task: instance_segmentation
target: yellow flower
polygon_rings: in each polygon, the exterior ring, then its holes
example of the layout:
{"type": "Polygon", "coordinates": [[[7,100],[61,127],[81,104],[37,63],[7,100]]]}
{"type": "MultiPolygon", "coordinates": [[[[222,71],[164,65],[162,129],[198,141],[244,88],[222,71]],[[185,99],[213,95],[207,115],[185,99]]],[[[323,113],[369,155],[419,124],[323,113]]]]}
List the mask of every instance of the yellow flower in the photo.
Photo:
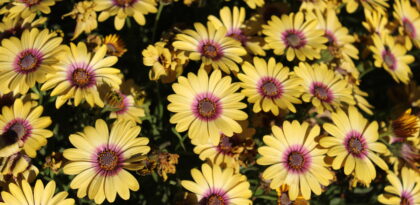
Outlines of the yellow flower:
{"type": "Polygon", "coordinates": [[[353,90],[352,94],[354,98],[356,104],[355,105],[365,112],[370,115],[373,115],[372,108],[374,107],[364,98],[368,96],[368,93],[365,92],[361,90],[358,86],[354,85],[353,84],[352,92],[353,90]]]}
{"type": "Polygon", "coordinates": [[[21,205],[25,204],[44,205],[56,204],[63,205],[71,205],[75,204],[74,199],[70,198],[66,198],[68,195],[68,193],[64,191],[58,193],[54,195],[56,187],[55,181],[50,181],[44,188],[44,186],[41,180],[37,180],[35,185],[36,186],[32,188],[27,180],[22,180],[20,185],[13,183],[9,184],[9,192],[2,191],[1,195],[4,202],[0,202],[0,205],[21,205]]]}
{"type": "Polygon", "coordinates": [[[53,67],[57,70],[56,71],[47,75],[47,80],[40,89],[43,90],[53,89],[50,96],[57,96],[56,103],[55,102],[57,108],[61,107],[65,102],[74,97],[74,105],[77,106],[85,99],[92,108],[95,104],[103,108],[103,102],[100,98],[98,93],[97,86],[105,83],[118,90],[121,80],[118,75],[120,70],[110,67],[118,61],[117,57],[113,56],[105,57],[107,49],[104,44],[92,57],[92,53],[88,52],[86,46],[82,41],[76,46],[75,44],[71,43],[70,47],[66,46],[64,52],[57,58],[61,61],[53,67]]]}
{"type": "Polygon", "coordinates": [[[410,68],[407,64],[413,63],[415,59],[412,55],[406,55],[406,50],[402,45],[396,44],[394,38],[388,35],[379,36],[375,34],[372,38],[374,45],[369,47],[373,54],[375,60],[374,65],[377,67],[383,67],[393,78],[397,82],[401,82],[405,84],[409,83],[412,73],[410,68]]]}
{"type": "Polygon", "coordinates": [[[195,181],[183,180],[181,182],[182,186],[186,189],[196,194],[199,204],[222,204],[245,205],[250,205],[253,203],[249,198],[253,195],[250,189],[250,185],[245,175],[240,174],[236,174],[232,168],[221,169],[218,165],[214,165],[211,167],[207,164],[203,164],[201,170],[201,171],[195,168],[191,170],[191,174],[194,180],[195,181]]]}
{"type": "Polygon", "coordinates": [[[333,123],[325,123],[323,127],[331,136],[324,137],[320,139],[320,146],[330,149],[327,151],[328,156],[334,157],[332,164],[332,168],[336,170],[340,169],[344,166],[344,173],[347,175],[354,173],[356,179],[368,186],[372,180],[376,178],[376,171],[372,161],[383,170],[388,170],[388,167],[384,160],[378,156],[378,153],[386,153],[388,150],[384,144],[377,142],[379,134],[378,133],[378,123],[374,121],[370,123],[359,113],[355,107],[350,106],[347,115],[344,111],[340,110],[332,114],[331,116],[333,123]]]}
{"type": "Polygon", "coordinates": [[[63,15],[62,17],[70,16],[71,18],[76,19],[76,27],[73,36],[72,40],[76,39],[79,35],[83,32],[87,34],[91,33],[92,30],[96,29],[98,24],[96,19],[97,17],[95,10],[94,11],[95,6],[94,2],[90,1],[83,1],[75,4],[73,9],[72,11],[68,13],[63,15]]]}
{"type": "Polygon", "coordinates": [[[103,95],[105,95],[103,98],[105,103],[112,111],[110,114],[109,118],[111,119],[132,120],[138,123],[141,123],[141,117],[145,117],[145,110],[140,107],[136,105],[133,96],[129,94],[124,94],[120,91],[116,90],[107,90],[107,92],[103,95]]]}
{"type": "Polygon", "coordinates": [[[47,138],[51,137],[53,133],[45,128],[51,124],[51,120],[50,117],[40,117],[43,111],[43,107],[41,106],[33,107],[31,102],[23,103],[21,99],[16,99],[13,106],[7,107],[8,106],[3,107],[0,117],[0,135],[2,136],[0,139],[0,157],[7,157],[23,149],[27,155],[33,158],[36,156],[36,151],[40,149],[43,146],[47,144],[47,138]]]}
{"type": "Polygon", "coordinates": [[[9,38],[12,36],[20,36],[22,32],[26,29],[29,29],[41,26],[42,25],[46,22],[48,18],[44,17],[35,18],[37,17],[35,16],[29,17],[25,19],[20,18],[22,17],[17,17],[13,18],[9,16],[4,16],[1,21],[0,24],[0,40],[2,39],[9,38]]]}
{"type": "Polygon", "coordinates": [[[306,63],[300,63],[298,67],[295,67],[295,73],[299,78],[303,79],[304,93],[302,97],[303,101],[307,102],[311,102],[316,107],[318,112],[320,113],[324,112],[324,109],[331,111],[343,108],[345,103],[349,105],[354,105],[355,102],[351,94],[352,92],[346,81],[342,79],[339,75],[335,74],[334,71],[328,69],[325,64],[318,64],[310,65],[306,63]]]}
{"type": "Polygon", "coordinates": [[[375,11],[377,11],[382,14],[385,14],[386,10],[389,6],[387,2],[389,0],[343,0],[343,4],[344,2],[346,5],[346,11],[349,13],[354,13],[357,9],[359,6],[360,3],[364,10],[369,10],[370,12],[375,11]]]}
{"type": "Polygon", "coordinates": [[[99,21],[102,22],[106,20],[111,16],[115,16],[114,21],[114,25],[117,30],[121,30],[124,26],[127,17],[133,16],[136,22],[140,25],[144,25],[146,22],[145,15],[149,13],[156,13],[157,11],[156,4],[156,0],[94,0],[95,6],[95,11],[99,11],[101,12],[98,18],[99,21]]]}
{"type": "Polygon", "coordinates": [[[407,0],[396,0],[394,6],[394,10],[393,14],[395,18],[398,22],[400,26],[399,31],[400,34],[406,37],[405,42],[405,46],[407,50],[411,50],[412,46],[411,41],[418,49],[420,46],[420,17],[419,10],[411,6],[410,2],[407,0]]]}
{"type": "Polygon", "coordinates": [[[37,12],[41,12],[45,14],[49,14],[51,11],[50,7],[54,5],[55,5],[56,1],[60,1],[58,0],[21,0],[17,1],[13,1],[12,3],[12,7],[7,11],[10,17],[14,18],[19,16],[23,18],[24,19],[29,18],[33,18],[36,14],[37,12]]]}
{"type": "Polygon", "coordinates": [[[386,186],[385,189],[386,193],[378,196],[378,201],[383,204],[392,205],[409,205],[420,204],[420,191],[419,193],[420,185],[420,177],[419,173],[412,170],[408,168],[404,167],[402,170],[401,176],[399,179],[394,173],[390,172],[388,173],[387,178],[391,185],[386,186]]]}
{"type": "Polygon", "coordinates": [[[275,125],[272,128],[273,135],[267,135],[262,138],[266,146],[259,147],[258,152],[263,156],[256,161],[261,165],[270,165],[263,173],[263,178],[267,180],[271,180],[270,188],[275,189],[286,183],[290,188],[289,199],[294,200],[301,194],[305,200],[309,200],[312,192],[319,196],[322,191],[321,185],[327,186],[334,177],[326,167],[324,160],[326,150],[317,148],[317,144],[314,138],[320,135],[320,127],[316,125],[312,128],[309,128],[309,124],[305,122],[301,124],[296,120],[291,123],[285,120],[281,128],[275,125]]]}
{"type": "Polygon", "coordinates": [[[103,42],[103,44],[107,46],[107,55],[115,56],[120,57],[128,50],[126,49],[125,48],[125,44],[121,38],[116,34],[111,34],[106,36],[103,42]]]}
{"type": "MultiPolygon", "coordinates": [[[[0,175],[3,175],[3,177],[10,175],[16,178],[21,174],[25,177],[23,178],[29,179],[25,176],[26,172],[29,172],[31,171],[36,172],[39,170],[36,167],[31,164],[31,160],[28,156],[23,153],[25,152],[18,152],[13,154],[8,157],[4,157],[0,158],[0,175]]],[[[4,181],[1,178],[0,181],[4,181]]]]}
{"type": "Polygon", "coordinates": [[[410,138],[414,140],[416,145],[419,141],[420,123],[420,119],[418,116],[414,115],[411,114],[411,109],[407,109],[403,114],[396,119],[391,122],[391,127],[392,129],[393,137],[397,138],[396,140],[400,139],[404,140],[408,140],[410,138]]]}
{"type": "Polygon", "coordinates": [[[182,74],[184,66],[186,65],[188,58],[184,54],[184,52],[178,52],[172,51],[165,47],[167,43],[163,42],[158,42],[153,45],[149,45],[146,49],[142,51],[143,61],[144,65],[148,66],[152,66],[152,68],[149,72],[149,78],[152,80],[157,80],[161,79],[165,83],[173,82],[178,76],[182,74]]]}
{"type": "Polygon", "coordinates": [[[374,34],[375,33],[379,35],[388,35],[390,32],[388,28],[387,29],[388,21],[387,16],[375,10],[374,11],[364,10],[365,16],[365,21],[361,24],[372,34],[374,34]]]}
{"type": "Polygon", "coordinates": [[[208,22],[207,27],[200,23],[194,23],[195,30],[188,29],[177,35],[176,40],[172,45],[177,49],[187,51],[189,52],[188,58],[195,61],[202,60],[201,69],[209,65],[215,69],[220,69],[229,75],[230,71],[238,72],[239,68],[237,64],[242,62],[241,56],[245,55],[246,51],[238,41],[230,37],[226,37],[227,32],[224,27],[215,28],[212,23],[208,22]]]}
{"type": "Polygon", "coordinates": [[[192,144],[202,144],[210,142],[214,145],[219,144],[220,134],[230,137],[235,133],[241,133],[242,129],[237,120],[244,120],[248,117],[246,113],[240,110],[246,107],[246,104],[240,102],[245,96],[236,92],[239,88],[239,84],[235,83],[231,83],[232,79],[229,75],[222,78],[221,72],[215,69],[209,77],[204,69],[200,69],[197,74],[189,73],[187,78],[182,76],[178,78],[178,83],[173,84],[172,87],[176,94],[168,95],[168,102],[169,100],[168,110],[177,113],[170,118],[170,122],[176,124],[176,131],[181,132],[188,130],[188,135],[192,140],[192,144]]]}
{"type": "Polygon", "coordinates": [[[247,49],[247,51],[255,55],[265,56],[265,52],[261,47],[259,39],[248,35],[246,32],[244,23],[246,14],[245,12],[245,8],[241,7],[242,8],[234,7],[232,10],[228,7],[223,7],[220,11],[220,19],[212,15],[209,16],[208,19],[215,27],[216,29],[220,27],[224,27],[227,31],[226,35],[235,39],[241,43],[243,47],[247,49]]]}
{"type": "Polygon", "coordinates": [[[356,47],[352,43],[356,42],[353,36],[349,35],[349,32],[347,28],[342,26],[334,10],[332,9],[327,9],[324,16],[319,10],[315,10],[310,17],[315,19],[318,23],[317,29],[324,30],[324,35],[328,40],[327,44],[330,50],[337,52],[338,50],[338,54],[334,54],[344,61],[352,62],[351,58],[358,59],[358,55],[359,53],[356,47]]]}
{"type": "Polygon", "coordinates": [[[277,201],[277,205],[309,205],[309,202],[306,200],[300,195],[294,200],[293,201],[289,199],[288,192],[290,188],[289,187],[289,186],[285,184],[276,189],[276,190],[278,198],[277,201]]]}
{"type": "Polygon", "coordinates": [[[323,12],[328,8],[331,8],[330,5],[333,0],[302,0],[302,2],[299,8],[299,11],[304,11],[304,10],[308,11],[312,11],[317,10],[323,12]]]}
{"type": "Polygon", "coordinates": [[[62,38],[56,36],[56,32],[50,33],[47,28],[41,31],[35,28],[33,29],[24,31],[20,39],[13,37],[9,39],[4,39],[0,48],[0,80],[3,85],[15,93],[26,94],[30,87],[34,87],[36,82],[43,83],[46,79],[46,74],[54,71],[51,66],[57,63],[56,55],[62,50],[60,45],[62,38]]]}
{"type": "Polygon", "coordinates": [[[226,167],[234,168],[235,172],[239,172],[239,166],[247,162],[240,161],[247,159],[241,154],[247,152],[245,149],[253,148],[253,141],[252,136],[255,134],[256,130],[248,127],[248,121],[241,121],[240,124],[243,130],[241,133],[235,134],[231,137],[227,137],[222,134],[220,141],[218,145],[214,145],[210,142],[205,144],[201,144],[197,145],[194,149],[194,153],[198,154],[200,159],[204,161],[208,159],[214,164],[218,165],[223,168],[226,167]]]}
{"type": "Polygon", "coordinates": [[[286,52],[286,57],[288,61],[292,61],[296,57],[301,61],[305,61],[307,58],[311,60],[320,58],[320,50],[326,48],[325,43],[329,40],[323,36],[325,31],[316,28],[317,24],[317,20],[313,19],[304,21],[304,15],[301,11],[297,13],[292,13],[288,15],[283,14],[280,18],[276,16],[272,16],[271,20],[268,23],[268,25],[263,25],[263,32],[266,36],[265,40],[269,47],[273,49],[276,55],[282,55],[286,52]]]}
{"type": "Polygon", "coordinates": [[[130,196],[130,190],[136,191],[140,188],[136,178],[126,170],[136,170],[142,168],[137,165],[142,158],[142,155],[146,154],[151,150],[148,145],[149,140],[144,137],[138,137],[141,128],[132,121],[116,121],[109,132],[107,124],[102,119],[96,121],[95,127],[88,126],[84,128],[84,131],[69,136],[70,141],[76,148],[66,149],[62,155],[70,161],[63,169],[64,173],[70,175],[76,175],[70,184],[70,188],[74,189],[78,189],[77,196],[80,198],[87,196],[98,204],[102,203],[105,199],[109,202],[114,202],[117,194],[126,201],[130,196]]]}
{"type": "Polygon", "coordinates": [[[299,104],[302,102],[298,99],[302,93],[299,79],[291,75],[289,68],[285,67],[280,63],[276,63],[275,58],[270,58],[267,63],[264,59],[254,57],[253,65],[247,62],[244,63],[242,67],[243,73],[238,74],[238,78],[242,81],[241,85],[243,88],[242,93],[248,97],[248,102],[254,103],[253,110],[256,114],[261,111],[267,112],[271,111],[275,115],[279,115],[279,109],[287,109],[293,112],[297,112],[293,104],[299,104]]]}

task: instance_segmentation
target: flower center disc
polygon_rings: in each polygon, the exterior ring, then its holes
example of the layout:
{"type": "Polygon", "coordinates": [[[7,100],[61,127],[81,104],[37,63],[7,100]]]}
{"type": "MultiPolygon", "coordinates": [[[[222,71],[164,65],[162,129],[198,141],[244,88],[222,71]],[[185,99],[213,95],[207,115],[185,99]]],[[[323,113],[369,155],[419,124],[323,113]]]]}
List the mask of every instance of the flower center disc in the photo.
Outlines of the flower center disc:
{"type": "Polygon", "coordinates": [[[301,48],[302,47],[306,44],[305,38],[301,32],[293,30],[287,30],[283,35],[283,40],[286,45],[286,47],[291,47],[297,49],[301,48]]]}
{"type": "Polygon", "coordinates": [[[212,194],[214,195],[210,195],[210,196],[205,198],[204,200],[200,201],[200,205],[227,205],[227,203],[225,203],[224,197],[216,194],[212,194]]]}
{"type": "Polygon", "coordinates": [[[267,96],[273,97],[277,95],[278,94],[278,90],[276,85],[273,82],[269,81],[265,83],[264,83],[262,87],[263,93],[267,96]]]}
{"type": "Polygon", "coordinates": [[[361,158],[365,156],[366,154],[366,145],[365,141],[363,137],[360,133],[353,131],[348,135],[346,142],[346,147],[347,151],[355,157],[361,158]]]}
{"type": "Polygon", "coordinates": [[[106,150],[99,153],[98,156],[97,160],[101,169],[108,171],[112,171],[116,169],[119,161],[118,156],[114,151],[108,150],[106,150]]]}
{"type": "Polygon", "coordinates": [[[135,3],[136,0],[114,0],[114,4],[120,7],[128,7],[132,5],[134,3],[135,3]]]}
{"type": "Polygon", "coordinates": [[[296,152],[291,152],[288,157],[288,163],[289,167],[293,168],[294,169],[301,169],[304,165],[305,161],[304,157],[301,153],[294,151],[296,152]]]}
{"type": "Polygon", "coordinates": [[[203,98],[205,99],[200,100],[198,104],[198,108],[200,115],[207,118],[211,118],[216,112],[216,104],[209,99],[207,98],[203,98]]]}
{"type": "Polygon", "coordinates": [[[25,73],[29,73],[33,72],[37,70],[42,61],[41,55],[40,53],[33,50],[28,49],[21,52],[18,56],[15,61],[15,68],[18,72],[25,73]]]}
{"type": "Polygon", "coordinates": [[[355,138],[351,138],[349,141],[348,145],[350,149],[353,154],[360,154],[363,150],[363,146],[360,140],[355,138]]]}
{"type": "Polygon", "coordinates": [[[30,7],[36,5],[41,1],[39,0],[21,0],[22,3],[25,3],[27,7],[30,7]]]}
{"type": "Polygon", "coordinates": [[[394,56],[390,51],[387,50],[383,52],[382,57],[384,62],[391,70],[395,70],[396,66],[396,60],[394,56]]]}
{"type": "Polygon", "coordinates": [[[410,38],[415,38],[416,36],[416,30],[413,24],[407,19],[403,19],[403,24],[404,30],[410,38]]]}
{"type": "Polygon", "coordinates": [[[207,42],[201,47],[200,51],[202,55],[213,60],[217,60],[221,58],[222,57],[222,53],[219,46],[211,42],[207,42]]]}
{"type": "Polygon", "coordinates": [[[82,68],[78,68],[74,70],[72,74],[72,79],[74,84],[79,87],[85,87],[89,85],[92,80],[92,76],[86,70],[82,68]]]}
{"type": "Polygon", "coordinates": [[[26,141],[26,140],[31,132],[31,126],[25,121],[17,119],[16,119],[7,124],[6,126],[1,137],[3,138],[7,145],[8,144],[12,144],[18,141],[19,140],[26,141]]]}
{"type": "Polygon", "coordinates": [[[331,102],[332,100],[332,95],[328,87],[325,85],[321,83],[314,83],[312,88],[311,91],[312,95],[319,99],[320,100],[324,102],[331,102]]]}

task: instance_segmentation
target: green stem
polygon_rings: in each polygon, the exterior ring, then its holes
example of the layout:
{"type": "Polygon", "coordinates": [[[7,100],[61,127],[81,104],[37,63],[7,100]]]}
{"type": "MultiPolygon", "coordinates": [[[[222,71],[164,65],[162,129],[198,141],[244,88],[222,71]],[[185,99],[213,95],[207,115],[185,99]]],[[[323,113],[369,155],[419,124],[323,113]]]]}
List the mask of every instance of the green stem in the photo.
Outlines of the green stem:
{"type": "Polygon", "coordinates": [[[374,69],[375,71],[375,67],[371,66],[373,67],[368,68],[370,69],[365,70],[360,74],[359,79],[361,79],[367,74],[373,71],[374,69]]]}
{"type": "Polygon", "coordinates": [[[156,34],[159,20],[162,12],[165,5],[164,3],[160,2],[157,14],[155,20],[153,28],[152,42],[155,42],[156,34]]]}

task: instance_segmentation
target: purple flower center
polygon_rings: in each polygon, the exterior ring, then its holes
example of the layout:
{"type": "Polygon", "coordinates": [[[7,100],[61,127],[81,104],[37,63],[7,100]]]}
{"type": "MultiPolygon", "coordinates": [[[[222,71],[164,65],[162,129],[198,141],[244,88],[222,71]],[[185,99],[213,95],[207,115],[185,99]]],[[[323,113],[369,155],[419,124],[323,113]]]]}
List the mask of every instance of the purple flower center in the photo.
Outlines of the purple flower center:
{"type": "Polygon", "coordinates": [[[96,171],[100,174],[104,176],[113,175],[117,174],[122,168],[124,160],[120,148],[119,150],[116,146],[110,145],[105,145],[98,148],[95,153],[92,157],[93,164],[96,169],[96,171]]]}
{"type": "Polygon", "coordinates": [[[258,82],[257,87],[258,85],[258,91],[262,96],[267,97],[272,99],[276,99],[281,97],[283,93],[283,87],[281,83],[276,79],[272,77],[264,77],[258,82]]]}
{"type": "Polygon", "coordinates": [[[25,4],[27,7],[31,7],[35,5],[40,4],[38,3],[42,0],[19,0],[20,2],[25,4]]]}
{"type": "Polygon", "coordinates": [[[200,49],[198,49],[202,56],[204,56],[213,60],[218,60],[223,57],[223,53],[222,48],[219,44],[211,40],[201,41],[198,47],[200,49]]]}
{"type": "Polygon", "coordinates": [[[384,62],[388,68],[394,71],[396,68],[396,60],[394,55],[387,49],[385,49],[382,53],[382,58],[384,62]]]}
{"type": "Polygon", "coordinates": [[[69,70],[68,75],[68,79],[72,84],[74,86],[80,88],[85,88],[93,86],[96,83],[95,74],[92,70],[87,64],[83,63],[74,63],[69,70]]]}
{"type": "Polygon", "coordinates": [[[347,135],[345,139],[345,146],[348,152],[355,157],[360,158],[364,158],[367,154],[367,145],[365,139],[363,135],[357,131],[350,131],[347,135]]]}
{"type": "Polygon", "coordinates": [[[333,100],[333,94],[329,88],[328,87],[328,86],[323,83],[319,82],[313,82],[313,83],[310,88],[310,93],[321,101],[329,103],[333,100]]]}
{"type": "Polygon", "coordinates": [[[228,137],[222,134],[220,141],[216,148],[218,152],[224,155],[228,155],[231,156],[235,153],[232,152],[233,144],[228,137]]]}
{"type": "Polygon", "coordinates": [[[414,205],[414,201],[412,195],[409,193],[411,192],[403,191],[400,198],[401,198],[400,205],[414,205]]]}
{"type": "Polygon", "coordinates": [[[406,34],[411,38],[415,38],[416,36],[416,30],[413,24],[409,19],[405,18],[403,18],[402,23],[403,23],[403,27],[406,34]]]}
{"type": "Polygon", "coordinates": [[[213,189],[204,195],[204,196],[199,202],[200,205],[227,205],[229,204],[229,200],[225,192],[221,190],[215,189],[213,189]]]}
{"type": "Polygon", "coordinates": [[[337,41],[336,38],[332,32],[328,30],[325,31],[325,36],[328,40],[327,44],[331,46],[335,44],[336,44],[337,41]]]}
{"type": "Polygon", "coordinates": [[[139,0],[113,0],[114,5],[122,8],[130,7],[131,6],[139,0]]]}
{"type": "Polygon", "coordinates": [[[309,169],[311,162],[311,158],[308,150],[304,147],[300,145],[295,145],[291,146],[284,152],[282,161],[285,165],[289,172],[296,173],[305,173],[309,169]]]}
{"type": "Polygon", "coordinates": [[[24,119],[16,118],[8,123],[3,129],[3,133],[1,136],[6,144],[13,144],[18,141],[20,140],[24,142],[28,139],[32,132],[32,127],[28,121],[24,119]]]}
{"type": "Polygon", "coordinates": [[[15,71],[23,74],[27,74],[36,71],[39,67],[43,60],[43,56],[41,52],[37,50],[33,49],[25,49],[19,53],[15,59],[14,63],[14,67],[15,71]]]}
{"type": "Polygon", "coordinates": [[[298,49],[306,45],[307,42],[305,37],[302,32],[294,29],[290,29],[292,30],[287,30],[282,33],[282,39],[286,47],[290,47],[293,48],[298,49]]]}
{"type": "Polygon", "coordinates": [[[222,109],[221,105],[220,100],[219,98],[210,93],[201,93],[203,94],[198,94],[192,105],[192,109],[195,116],[202,120],[209,121],[215,120],[216,118],[220,116],[222,109]]]}

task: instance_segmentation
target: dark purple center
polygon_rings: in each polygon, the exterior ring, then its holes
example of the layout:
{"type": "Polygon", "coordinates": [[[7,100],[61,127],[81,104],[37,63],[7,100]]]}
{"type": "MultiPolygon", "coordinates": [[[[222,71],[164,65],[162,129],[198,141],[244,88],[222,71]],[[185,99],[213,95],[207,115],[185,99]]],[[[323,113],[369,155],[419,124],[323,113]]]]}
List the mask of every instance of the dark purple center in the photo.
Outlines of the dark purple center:
{"type": "Polygon", "coordinates": [[[15,119],[11,121],[3,128],[3,133],[1,137],[2,137],[6,144],[12,144],[20,140],[24,142],[28,139],[32,132],[32,128],[29,123],[25,120],[21,119],[15,119]]]}
{"type": "Polygon", "coordinates": [[[387,66],[389,69],[394,70],[396,69],[396,60],[394,55],[387,49],[382,52],[382,57],[384,62],[387,66]]]}
{"type": "Polygon", "coordinates": [[[119,161],[119,157],[117,153],[111,150],[104,150],[98,154],[97,161],[99,165],[100,168],[105,171],[113,171],[117,168],[118,168],[119,161]]]}
{"type": "Polygon", "coordinates": [[[296,152],[291,152],[288,157],[288,163],[289,167],[293,168],[294,169],[301,169],[304,165],[305,162],[304,157],[301,153],[294,151],[296,152]]]}
{"type": "Polygon", "coordinates": [[[92,81],[92,76],[86,69],[80,68],[76,68],[72,73],[72,82],[78,87],[87,87],[92,81]]]}
{"type": "Polygon", "coordinates": [[[299,31],[292,29],[294,30],[288,30],[284,32],[283,31],[282,37],[284,44],[285,42],[286,47],[289,47],[293,48],[298,49],[306,45],[306,40],[304,35],[299,31]]]}
{"type": "Polygon", "coordinates": [[[199,50],[202,56],[204,56],[213,60],[218,60],[223,57],[223,53],[221,48],[220,45],[219,45],[212,41],[206,41],[199,45],[199,50]]]}
{"type": "Polygon", "coordinates": [[[132,6],[134,3],[138,1],[139,0],[113,0],[114,5],[118,6],[119,7],[124,8],[132,6]]]}
{"type": "Polygon", "coordinates": [[[333,100],[333,96],[330,90],[325,84],[318,82],[314,82],[311,87],[310,91],[312,95],[319,99],[321,101],[329,103],[330,102],[333,100]]]}
{"type": "Polygon", "coordinates": [[[213,194],[200,200],[199,204],[202,205],[227,205],[226,201],[225,200],[224,196],[222,196],[217,194],[213,194]]]}
{"type": "Polygon", "coordinates": [[[24,73],[25,74],[33,72],[37,70],[42,62],[42,55],[40,52],[33,49],[27,49],[25,50],[24,50],[18,54],[15,60],[14,66],[16,71],[20,73],[24,73]]]}
{"type": "Polygon", "coordinates": [[[412,22],[406,18],[404,18],[402,22],[403,22],[403,27],[406,34],[411,38],[415,38],[416,36],[416,30],[412,22]]]}
{"type": "Polygon", "coordinates": [[[350,131],[352,132],[348,133],[345,141],[345,146],[348,152],[354,156],[355,157],[359,158],[363,158],[367,153],[366,142],[363,136],[363,135],[356,131],[350,131]]]}

